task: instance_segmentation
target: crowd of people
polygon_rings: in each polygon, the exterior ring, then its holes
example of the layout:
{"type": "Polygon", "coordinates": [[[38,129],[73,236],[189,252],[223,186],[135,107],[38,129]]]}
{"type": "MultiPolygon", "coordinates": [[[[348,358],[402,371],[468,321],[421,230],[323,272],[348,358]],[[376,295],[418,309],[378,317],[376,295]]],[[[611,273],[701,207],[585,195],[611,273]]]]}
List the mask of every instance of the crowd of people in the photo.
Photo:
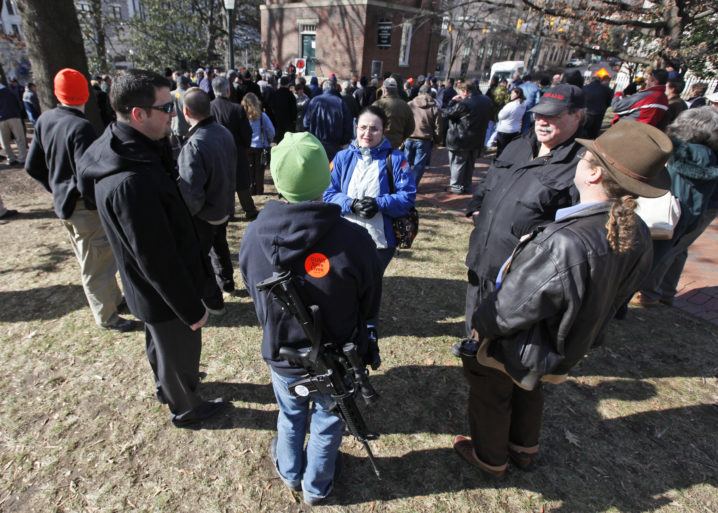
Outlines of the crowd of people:
{"type": "Polygon", "coordinates": [[[289,271],[301,285],[303,300],[322,311],[324,339],[338,344],[355,343],[364,364],[376,369],[381,364],[379,319],[383,276],[398,247],[393,221],[413,209],[418,187],[436,143],[446,144],[451,170],[447,191],[467,196],[467,214],[474,222],[466,258],[465,338],[450,349],[460,359],[469,385],[468,418],[470,437],[456,436],[453,447],[464,460],[492,476],[502,477],[510,464],[528,470],[538,457],[544,383],[558,383],[604,334],[608,320],[618,315],[629,299],[644,306],[672,302],[689,246],[715,218],[718,172],[718,92],[683,103],[681,80],[662,69],[650,69],[644,88],[613,93],[601,75],[586,85],[573,74],[534,84],[531,76],[492,81],[484,95],[475,80],[401,79],[400,75],[340,82],[333,74],[324,81],[277,73],[262,77],[200,68],[194,74],[133,69],[90,81],[77,71],[66,67],[53,78],[58,107],[42,112],[30,94],[24,104],[35,130],[27,157],[17,94],[0,85],[0,124],[7,160],[24,163],[26,172],[52,194],[54,210],[67,231],[81,270],[84,291],[98,327],[123,332],[144,327],[147,357],[154,375],[156,399],[169,407],[171,422],[178,427],[198,426],[225,409],[223,398],[205,399],[200,392],[199,369],[203,327],[211,315],[224,315],[225,294],[235,292],[233,257],[226,235],[235,214],[235,194],[248,221],[239,252],[239,268],[263,331],[261,354],[269,366],[279,410],[277,433],[270,446],[276,472],[290,489],[302,492],[306,503],[318,504],[331,493],[341,461],[342,426],[329,395],[290,393],[308,370],[281,356],[281,348],[303,349],[310,345],[303,329],[257,284],[275,275],[289,271]],[[635,211],[637,197],[660,197],[669,191],[679,199],[683,213],[672,240],[653,240],[635,211]],[[486,147],[496,144],[496,153],[485,179],[474,188],[474,164],[486,147]],[[92,86],[105,129],[99,138],[84,113],[92,86]],[[278,195],[258,211],[253,198],[264,193],[267,166],[278,195]],[[610,106],[617,118],[601,135],[603,117],[610,106]],[[11,152],[10,136],[15,138],[18,156],[11,152]],[[141,322],[119,315],[129,312],[141,322]]]}

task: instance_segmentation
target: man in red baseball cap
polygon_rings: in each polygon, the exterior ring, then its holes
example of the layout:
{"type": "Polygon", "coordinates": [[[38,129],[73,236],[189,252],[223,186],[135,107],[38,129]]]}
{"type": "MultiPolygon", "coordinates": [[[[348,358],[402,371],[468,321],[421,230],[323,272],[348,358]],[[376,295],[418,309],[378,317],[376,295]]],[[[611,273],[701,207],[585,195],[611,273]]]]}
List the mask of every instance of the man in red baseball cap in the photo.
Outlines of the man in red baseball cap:
{"type": "Polygon", "coordinates": [[[138,328],[140,323],[119,317],[118,308],[124,300],[115,277],[117,269],[114,257],[103,229],[94,203],[93,182],[78,178],[76,163],[85,151],[96,138],[94,129],[85,116],[84,109],[89,97],[88,80],[79,72],[73,69],[66,68],[59,71],[54,78],[54,92],[60,104],[54,109],[42,113],[36,123],[34,136],[25,165],[26,172],[38,181],[52,194],[55,212],[68,232],[73,249],[80,265],[84,291],[96,322],[100,328],[124,332],[138,328]]]}

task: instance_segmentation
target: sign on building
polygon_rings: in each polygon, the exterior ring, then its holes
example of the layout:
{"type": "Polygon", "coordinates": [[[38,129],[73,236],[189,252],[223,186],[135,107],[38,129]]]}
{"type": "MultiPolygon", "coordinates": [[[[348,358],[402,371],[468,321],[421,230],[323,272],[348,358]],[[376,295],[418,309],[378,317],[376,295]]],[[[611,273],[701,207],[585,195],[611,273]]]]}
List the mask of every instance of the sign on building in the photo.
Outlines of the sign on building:
{"type": "Polygon", "coordinates": [[[380,20],[377,24],[377,46],[381,48],[391,48],[391,42],[392,22],[387,20],[380,20]]]}

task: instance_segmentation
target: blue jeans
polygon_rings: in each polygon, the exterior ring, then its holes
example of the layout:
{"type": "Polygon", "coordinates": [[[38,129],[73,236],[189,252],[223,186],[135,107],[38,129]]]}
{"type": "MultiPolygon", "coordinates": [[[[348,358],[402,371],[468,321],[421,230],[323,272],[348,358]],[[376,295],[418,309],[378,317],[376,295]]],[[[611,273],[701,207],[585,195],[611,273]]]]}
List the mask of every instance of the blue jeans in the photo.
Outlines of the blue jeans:
{"type": "Polygon", "coordinates": [[[405,142],[404,151],[405,156],[412,169],[416,185],[418,185],[424,173],[426,166],[429,165],[432,149],[432,141],[427,141],[407,139],[405,142]]]}
{"type": "MultiPolygon", "coordinates": [[[[708,209],[694,226],[692,230],[680,235],[671,248],[659,254],[655,252],[656,258],[650,275],[640,289],[642,294],[649,300],[672,299],[677,295],[677,288],[688,254],[688,249],[691,245],[710,225],[718,214],[718,209],[708,209]]],[[[657,242],[667,242],[665,241],[653,241],[657,242]]]]}
{"type": "Polygon", "coordinates": [[[341,419],[329,411],[334,402],[329,395],[312,394],[308,397],[294,397],[288,389],[288,385],[302,378],[281,376],[271,369],[272,384],[279,409],[277,425],[278,432],[276,465],[283,480],[290,488],[296,488],[301,484],[305,500],[325,498],[332,491],[335,466],[342,438],[343,427],[341,419]],[[305,453],[304,443],[310,411],[311,413],[310,434],[305,453]]]}

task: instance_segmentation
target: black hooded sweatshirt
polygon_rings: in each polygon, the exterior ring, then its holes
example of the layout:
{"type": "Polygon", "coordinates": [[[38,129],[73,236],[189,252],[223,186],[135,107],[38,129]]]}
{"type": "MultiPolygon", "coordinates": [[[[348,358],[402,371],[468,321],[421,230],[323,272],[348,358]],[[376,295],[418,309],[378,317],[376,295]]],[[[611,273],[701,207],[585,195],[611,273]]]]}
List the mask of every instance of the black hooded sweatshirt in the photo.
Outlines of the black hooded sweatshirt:
{"type": "Polygon", "coordinates": [[[378,312],[381,290],[381,273],[375,245],[365,229],[342,218],[339,205],[318,202],[306,202],[291,204],[269,201],[257,219],[245,230],[239,256],[240,269],[247,289],[253,298],[258,319],[263,328],[262,357],[279,375],[300,376],[306,371],[278,358],[280,346],[296,348],[307,347],[310,343],[299,324],[291,315],[284,312],[275,301],[268,302],[267,292],[257,292],[256,284],[278,272],[290,269],[295,276],[307,305],[314,304],[319,306],[324,322],[324,334],[329,340],[341,343],[350,341],[353,334],[357,334],[356,342],[361,356],[367,351],[366,321],[378,312]]]}
{"type": "Polygon", "coordinates": [[[101,137],[90,146],[77,165],[80,175],[95,181],[94,195],[99,215],[116,259],[129,309],[136,316],[146,322],[161,322],[178,318],[188,325],[198,322],[206,311],[200,300],[203,285],[210,276],[204,261],[190,214],[176,184],[176,173],[171,156],[171,149],[165,140],[153,141],[124,123],[115,122],[109,125],[101,137]]]}

